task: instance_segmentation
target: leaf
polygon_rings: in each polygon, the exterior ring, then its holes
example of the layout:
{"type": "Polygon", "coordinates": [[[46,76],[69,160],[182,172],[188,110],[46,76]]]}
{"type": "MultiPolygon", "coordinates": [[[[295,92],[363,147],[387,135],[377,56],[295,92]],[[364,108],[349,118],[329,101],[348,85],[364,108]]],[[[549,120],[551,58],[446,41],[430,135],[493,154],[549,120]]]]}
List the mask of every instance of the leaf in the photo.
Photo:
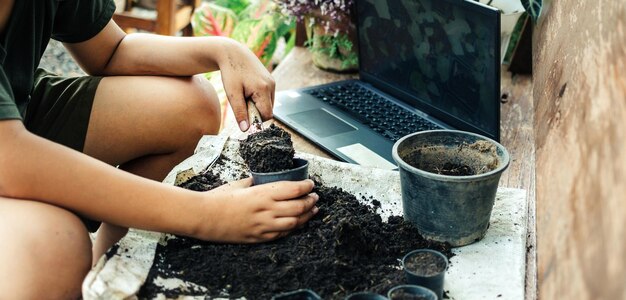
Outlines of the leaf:
{"type": "Polygon", "coordinates": [[[249,49],[253,51],[263,64],[267,66],[269,65],[277,44],[277,37],[275,33],[276,27],[275,16],[271,15],[266,15],[262,18],[257,20],[249,19],[239,22],[233,31],[232,38],[246,45],[249,49]]]}
{"type": "Polygon", "coordinates": [[[541,13],[542,7],[542,0],[520,0],[526,11],[531,17],[534,23],[537,23],[537,21],[541,13]]]}
{"type": "Polygon", "coordinates": [[[218,0],[214,1],[214,3],[219,6],[227,8],[231,10],[237,15],[238,15],[243,11],[250,5],[250,1],[248,0],[218,0]]]}
{"type": "Polygon", "coordinates": [[[230,36],[234,28],[237,21],[237,17],[233,11],[227,8],[211,3],[203,3],[194,13],[192,19],[192,27],[195,36],[230,36]]]}
{"type": "Polygon", "coordinates": [[[276,4],[271,0],[256,0],[245,9],[238,13],[241,19],[245,19],[249,18],[254,19],[259,19],[263,17],[263,16],[276,10],[276,4]]]}

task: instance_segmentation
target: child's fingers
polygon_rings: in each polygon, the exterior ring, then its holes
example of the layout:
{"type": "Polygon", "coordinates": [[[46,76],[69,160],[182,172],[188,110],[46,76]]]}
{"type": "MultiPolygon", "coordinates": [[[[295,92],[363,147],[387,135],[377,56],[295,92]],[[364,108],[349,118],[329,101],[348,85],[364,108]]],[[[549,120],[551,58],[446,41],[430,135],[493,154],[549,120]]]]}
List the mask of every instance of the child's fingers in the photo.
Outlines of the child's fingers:
{"type": "Polygon", "coordinates": [[[300,215],[293,217],[284,217],[276,218],[271,226],[268,231],[268,233],[274,233],[278,232],[282,236],[286,235],[293,230],[303,225],[313,217],[317,213],[319,209],[315,206],[314,208],[300,215]]]}
{"type": "Polygon", "coordinates": [[[276,201],[274,205],[275,217],[296,217],[304,214],[310,211],[314,206],[319,198],[319,197],[316,193],[311,193],[303,197],[292,200],[286,201],[276,201]]]}
{"type": "Polygon", "coordinates": [[[298,198],[311,192],[314,186],[314,182],[312,180],[309,179],[301,181],[282,181],[269,184],[272,191],[272,198],[276,200],[290,200],[298,198]]]}

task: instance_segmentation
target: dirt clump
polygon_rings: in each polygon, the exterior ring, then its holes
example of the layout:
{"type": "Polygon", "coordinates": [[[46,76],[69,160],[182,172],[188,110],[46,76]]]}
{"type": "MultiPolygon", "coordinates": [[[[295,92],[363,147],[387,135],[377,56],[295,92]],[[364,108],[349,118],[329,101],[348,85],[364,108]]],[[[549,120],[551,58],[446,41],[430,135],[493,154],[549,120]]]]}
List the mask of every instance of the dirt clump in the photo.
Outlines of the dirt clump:
{"type": "Polygon", "coordinates": [[[214,174],[209,172],[210,173],[205,173],[193,176],[188,180],[179,185],[180,187],[191,190],[198,191],[207,191],[218,187],[225,184],[218,176],[214,174]]]}
{"type": "Polygon", "coordinates": [[[241,142],[239,150],[242,157],[251,171],[261,173],[275,172],[292,169],[295,151],[292,143],[290,134],[272,123],[268,128],[249,135],[245,140],[241,142]]]}

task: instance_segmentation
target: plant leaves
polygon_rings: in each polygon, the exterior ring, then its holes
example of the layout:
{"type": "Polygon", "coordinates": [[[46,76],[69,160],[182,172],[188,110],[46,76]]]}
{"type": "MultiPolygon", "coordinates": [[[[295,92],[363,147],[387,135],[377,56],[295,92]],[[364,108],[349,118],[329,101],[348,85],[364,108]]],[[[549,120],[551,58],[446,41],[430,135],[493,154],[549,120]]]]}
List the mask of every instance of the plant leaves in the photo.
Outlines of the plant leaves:
{"type": "Polygon", "coordinates": [[[248,7],[251,3],[249,0],[215,0],[214,3],[215,4],[219,6],[227,8],[231,10],[237,15],[238,15],[248,7]]]}
{"type": "Polygon", "coordinates": [[[535,24],[537,21],[541,13],[542,7],[542,0],[520,0],[526,11],[530,16],[535,24]]]}
{"type": "Polygon", "coordinates": [[[279,24],[280,16],[276,15],[265,15],[263,18],[255,20],[251,19],[244,20],[238,23],[233,32],[232,38],[241,42],[254,52],[256,56],[260,59],[263,64],[267,66],[271,63],[271,59],[276,49],[277,39],[276,30],[279,24]]]}
{"type": "Polygon", "coordinates": [[[211,3],[204,3],[194,11],[192,18],[192,25],[194,36],[230,36],[237,22],[237,17],[233,11],[227,8],[211,3]]]}

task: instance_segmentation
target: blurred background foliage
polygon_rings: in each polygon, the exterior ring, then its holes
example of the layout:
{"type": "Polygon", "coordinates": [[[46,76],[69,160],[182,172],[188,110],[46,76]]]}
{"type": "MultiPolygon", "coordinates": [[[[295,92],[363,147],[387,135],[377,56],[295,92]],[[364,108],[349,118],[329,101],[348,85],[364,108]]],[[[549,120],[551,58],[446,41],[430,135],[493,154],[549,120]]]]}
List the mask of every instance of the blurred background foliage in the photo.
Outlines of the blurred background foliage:
{"type": "Polygon", "coordinates": [[[295,22],[281,13],[274,1],[270,0],[216,0],[209,2],[204,2],[194,13],[192,17],[192,28],[195,36],[223,36],[232,38],[246,45],[262,62],[270,70],[292,49],[295,43],[295,22]]]}

